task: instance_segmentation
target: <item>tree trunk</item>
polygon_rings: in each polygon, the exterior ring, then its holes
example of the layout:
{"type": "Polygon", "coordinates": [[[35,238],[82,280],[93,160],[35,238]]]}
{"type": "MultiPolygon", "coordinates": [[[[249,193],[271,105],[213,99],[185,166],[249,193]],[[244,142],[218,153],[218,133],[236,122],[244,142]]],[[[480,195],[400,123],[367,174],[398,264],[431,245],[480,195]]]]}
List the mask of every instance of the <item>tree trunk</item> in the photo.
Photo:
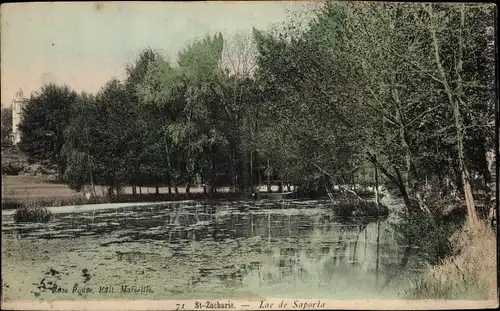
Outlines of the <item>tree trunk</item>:
{"type": "Polygon", "coordinates": [[[379,283],[379,275],[380,257],[380,220],[378,220],[377,223],[377,236],[376,245],[377,243],[376,250],[376,286],[378,289],[379,283]]]}
{"type": "MultiPolygon", "coordinates": [[[[248,163],[248,151],[246,150],[241,150],[241,189],[247,196],[248,194],[248,188],[249,190],[248,181],[249,176],[248,163]]],[[[246,148],[241,148],[244,149],[246,148]]]]}
{"type": "MultiPolygon", "coordinates": [[[[91,187],[91,192],[92,196],[95,196],[96,195],[94,183],[93,179],[92,168],[90,168],[89,171],[91,187]]],[[[90,163],[90,159],[89,157],[89,161],[90,163]]],[[[89,165],[90,167],[90,164],[89,165]]]]}
{"type": "Polygon", "coordinates": [[[230,170],[231,180],[230,191],[234,191],[236,186],[236,179],[234,165],[234,157],[235,159],[234,152],[234,144],[231,144],[232,148],[232,149],[230,153],[230,170]]]}
{"type": "Polygon", "coordinates": [[[441,82],[444,88],[448,98],[448,101],[453,110],[454,119],[454,123],[456,131],[457,149],[457,153],[459,168],[461,175],[462,185],[465,198],[465,202],[467,207],[468,221],[473,228],[477,222],[477,217],[476,208],[473,196],[472,189],[470,182],[470,173],[465,163],[464,136],[465,135],[463,118],[460,111],[462,83],[461,76],[463,62],[462,57],[463,40],[461,35],[461,31],[464,27],[465,19],[464,4],[461,5],[461,14],[460,33],[457,59],[456,70],[458,94],[455,99],[445,71],[442,64],[439,45],[433,20],[432,3],[428,7],[428,13],[430,17],[431,24],[429,28],[431,33],[434,50],[434,55],[441,78],[441,82]]]}
{"type": "Polygon", "coordinates": [[[411,191],[415,187],[410,187],[410,182],[414,176],[412,174],[412,167],[413,169],[412,160],[412,156],[410,148],[406,138],[407,138],[404,117],[401,111],[399,104],[399,98],[397,90],[393,90],[392,94],[394,99],[396,103],[397,110],[396,111],[396,119],[400,125],[399,134],[400,140],[404,150],[404,156],[405,160],[406,168],[404,172],[404,178],[401,179],[407,191],[411,191]]]}
{"type": "Polygon", "coordinates": [[[132,194],[135,195],[137,194],[136,187],[137,186],[132,186],[132,194]]]}
{"type": "Polygon", "coordinates": [[[369,159],[374,165],[378,167],[381,171],[391,182],[393,184],[398,187],[398,189],[405,204],[407,211],[408,216],[416,214],[414,205],[409,195],[404,183],[403,184],[401,173],[397,167],[393,167],[395,172],[396,176],[395,176],[390,173],[380,164],[375,156],[371,154],[368,154],[369,159]]]}
{"type": "Polygon", "coordinates": [[[258,177],[257,186],[259,190],[260,193],[260,187],[262,180],[262,173],[260,168],[258,171],[258,177]]]}
{"type": "Polygon", "coordinates": [[[267,190],[270,194],[272,191],[271,187],[270,174],[270,169],[269,158],[267,161],[267,190]]]}
{"type": "MultiPolygon", "coordinates": [[[[416,213],[414,204],[409,195],[406,187],[402,179],[401,173],[400,172],[398,168],[394,167],[395,173],[396,173],[397,183],[398,188],[405,204],[407,208],[408,215],[411,216],[415,214],[416,213]]],[[[384,172],[384,170],[381,171],[384,172]]]]}
{"type": "Polygon", "coordinates": [[[250,154],[250,170],[251,186],[253,192],[255,188],[255,181],[253,169],[253,151],[251,151],[250,154]]]}
{"type": "Polygon", "coordinates": [[[155,186],[155,194],[158,195],[159,195],[159,187],[157,186],[155,186]]]}
{"type": "Polygon", "coordinates": [[[374,170],[375,168],[374,175],[375,185],[374,189],[375,195],[375,199],[377,207],[377,210],[379,210],[380,205],[379,192],[378,187],[379,189],[378,173],[378,169],[376,165],[374,165],[374,170]]]}

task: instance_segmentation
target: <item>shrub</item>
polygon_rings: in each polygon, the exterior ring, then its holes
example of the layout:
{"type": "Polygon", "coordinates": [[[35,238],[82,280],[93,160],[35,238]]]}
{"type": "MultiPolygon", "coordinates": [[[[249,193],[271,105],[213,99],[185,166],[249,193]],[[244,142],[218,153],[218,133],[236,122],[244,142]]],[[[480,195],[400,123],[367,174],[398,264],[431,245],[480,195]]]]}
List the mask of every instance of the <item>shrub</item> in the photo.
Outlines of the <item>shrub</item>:
{"type": "Polygon", "coordinates": [[[346,217],[351,217],[374,216],[383,216],[388,215],[389,212],[388,207],[382,204],[378,208],[376,202],[356,199],[343,199],[338,202],[335,202],[332,207],[334,211],[337,216],[346,217]]]}
{"type": "Polygon", "coordinates": [[[437,265],[430,268],[410,290],[403,292],[406,297],[412,299],[496,299],[497,292],[496,267],[496,236],[492,229],[482,222],[475,231],[468,230],[465,226],[452,235],[450,241],[452,248],[457,254],[442,261],[437,265]]]}
{"type": "Polygon", "coordinates": [[[417,216],[409,217],[406,214],[402,215],[400,221],[392,225],[398,234],[401,244],[410,244],[415,248],[419,249],[419,257],[425,262],[432,265],[438,263],[447,256],[453,255],[453,250],[451,247],[450,239],[453,233],[459,228],[460,224],[449,220],[438,215],[427,214],[423,212],[417,216]]]}
{"type": "Polygon", "coordinates": [[[18,223],[36,222],[41,223],[50,221],[52,217],[52,214],[46,207],[27,205],[16,209],[13,217],[15,222],[18,223]]]}
{"type": "Polygon", "coordinates": [[[23,167],[19,166],[15,166],[10,163],[9,163],[5,165],[2,164],[2,174],[13,176],[18,175],[23,171],[23,167]]]}

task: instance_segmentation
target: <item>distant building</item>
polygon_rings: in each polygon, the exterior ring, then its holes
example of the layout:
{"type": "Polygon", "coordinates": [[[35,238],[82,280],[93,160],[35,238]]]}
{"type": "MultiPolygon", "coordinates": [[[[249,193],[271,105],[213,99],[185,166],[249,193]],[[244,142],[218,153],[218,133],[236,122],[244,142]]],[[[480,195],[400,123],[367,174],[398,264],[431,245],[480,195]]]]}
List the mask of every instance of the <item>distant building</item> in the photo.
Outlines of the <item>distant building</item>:
{"type": "Polygon", "coordinates": [[[12,140],[14,145],[16,145],[20,142],[21,138],[21,134],[18,128],[21,122],[23,117],[24,109],[29,99],[24,98],[21,88],[16,94],[15,98],[12,101],[12,140]]]}

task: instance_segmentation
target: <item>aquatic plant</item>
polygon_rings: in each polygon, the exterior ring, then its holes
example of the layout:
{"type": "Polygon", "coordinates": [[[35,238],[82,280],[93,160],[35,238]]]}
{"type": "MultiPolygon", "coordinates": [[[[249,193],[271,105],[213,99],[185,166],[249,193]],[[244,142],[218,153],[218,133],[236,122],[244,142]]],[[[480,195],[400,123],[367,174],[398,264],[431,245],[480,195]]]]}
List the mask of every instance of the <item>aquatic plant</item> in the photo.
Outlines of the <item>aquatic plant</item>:
{"type": "Polygon", "coordinates": [[[389,211],[387,206],[381,204],[377,206],[376,202],[364,200],[354,199],[341,199],[340,201],[333,203],[332,207],[336,215],[342,217],[350,217],[373,216],[383,216],[388,215],[389,211]]]}
{"type": "Polygon", "coordinates": [[[45,207],[34,205],[29,204],[24,206],[17,209],[16,210],[13,216],[16,223],[36,222],[41,223],[50,221],[52,217],[52,213],[45,207]]]}

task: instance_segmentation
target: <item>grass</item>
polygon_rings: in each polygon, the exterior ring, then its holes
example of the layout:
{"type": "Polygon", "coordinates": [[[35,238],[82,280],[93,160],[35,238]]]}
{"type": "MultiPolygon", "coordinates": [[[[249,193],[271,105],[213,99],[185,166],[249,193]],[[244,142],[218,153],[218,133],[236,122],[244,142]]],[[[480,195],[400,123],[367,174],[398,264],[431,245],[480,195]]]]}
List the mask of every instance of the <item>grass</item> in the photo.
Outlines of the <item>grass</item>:
{"type": "Polygon", "coordinates": [[[64,197],[40,197],[19,199],[15,198],[9,199],[4,199],[2,202],[2,209],[18,209],[26,205],[46,207],[91,204],[114,203],[129,203],[148,202],[171,201],[191,200],[210,199],[240,199],[243,195],[240,193],[229,193],[224,193],[207,194],[199,193],[192,193],[188,195],[184,193],[174,194],[138,194],[134,195],[130,194],[123,194],[115,196],[95,196],[88,199],[82,196],[64,197]]]}
{"type": "Polygon", "coordinates": [[[70,189],[67,185],[58,183],[48,182],[44,176],[3,176],[2,181],[2,209],[16,209],[24,206],[28,204],[45,207],[75,205],[110,203],[156,202],[161,201],[171,201],[191,199],[222,199],[241,198],[243,194],[237,193],[229,193],[224,189],[217,189],[221,191],[214,194],[203,194],[202,189],[196,188],[192,188],[192,193],[186,196],[184,187],[179,188],[179,194],[168,194],[166,187],[160,188],[160,194],[150,193],[156,189],[149,187],[142,187],[142,194],[138,193],[134,195],[130,186],[125,188],[125,193],[115,196],[109,196],[105,195],[105,188],[100,186],[96,186],[97,195],[87,200],[83,194],[70,189]]]}
{"type": "Polygon", "coordinates": [[[16,223],[26,223],[30,222],[35,223],[44,223],[50,221],[52,218],[52,213],[45,207],[40,206],[36,205],[27,204],[27,205],[17,208],[14,214],[13,218],[16,223]]]}
{"type": "Polygon", "coordinates": [[[496,233],[482,221],[475,231],[468,230],[465,226],[454,234],[450,240],[450,242],[457,255],[444,259],[437,265],[429,267],[428,272],[422,276],[412,289],[404,293],[407,298],[416,299],[497,299],[496,260],[496,233]]]}
{"type": "Polygon", "coordinates": [[[337,216],[346,217],[369,216],[386,216],[389,212],[388,207],[382,204],[378,208],[376,202],[363,200],[353,199],[343,199],[338,202],[335,202],[332,206],[334,211],[337,216]]]}

